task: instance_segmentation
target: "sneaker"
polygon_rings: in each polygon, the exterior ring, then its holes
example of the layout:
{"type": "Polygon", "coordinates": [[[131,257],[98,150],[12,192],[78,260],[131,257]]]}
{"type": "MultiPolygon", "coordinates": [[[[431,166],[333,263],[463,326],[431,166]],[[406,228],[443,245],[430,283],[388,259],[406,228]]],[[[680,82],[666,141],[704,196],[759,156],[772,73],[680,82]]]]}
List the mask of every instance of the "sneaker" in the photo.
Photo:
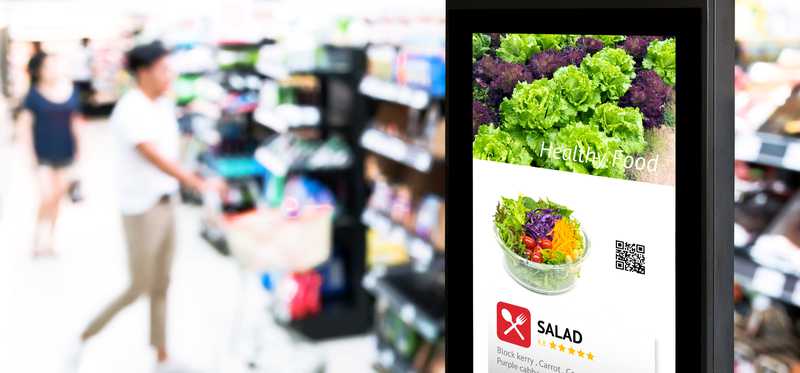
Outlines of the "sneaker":
{"type": "Polygon", "coordinates": [[[73,181],[69,186],[68,193],[70,198],[73,203],[78,203],[82,201],[83,200],[83,196],[81,190],[81,185],[79,181],[73,181]]]}
{"type": "Polygon", "coordinates": [[[71,343],[68,347],[67,352],[65,358],[65,366],[64,373],[78,373],[79,371],[82,353],[83,351],[84,343],[78,339],[71,343]]]}

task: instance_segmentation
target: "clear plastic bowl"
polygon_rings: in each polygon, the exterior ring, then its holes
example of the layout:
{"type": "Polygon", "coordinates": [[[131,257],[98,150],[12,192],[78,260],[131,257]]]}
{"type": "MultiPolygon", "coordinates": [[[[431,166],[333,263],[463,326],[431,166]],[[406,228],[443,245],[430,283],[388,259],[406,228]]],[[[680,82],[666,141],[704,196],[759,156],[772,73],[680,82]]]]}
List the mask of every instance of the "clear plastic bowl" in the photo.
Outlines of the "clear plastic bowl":
{"type": "Polygon", "coordinates": [[[576,262],[556,265],[533,262],[518,255],[505,245],[498,234],[497,227],[492,223],[495,228],[495,236],[503,254],[504,266],[509,275],[522,286],[534,292],[547,295],[552,295],[564,293],[572,289],[580,275],[581,265],[589,253],[590,243],[585,231],[581,229],[584,245],[584,253],[576,262]]]}

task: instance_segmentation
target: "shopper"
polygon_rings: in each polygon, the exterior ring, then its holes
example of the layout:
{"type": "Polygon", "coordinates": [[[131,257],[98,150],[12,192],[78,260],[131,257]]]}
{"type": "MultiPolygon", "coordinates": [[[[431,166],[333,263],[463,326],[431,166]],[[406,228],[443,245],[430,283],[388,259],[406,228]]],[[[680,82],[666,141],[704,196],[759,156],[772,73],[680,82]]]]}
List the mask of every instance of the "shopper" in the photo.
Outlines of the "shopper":
{"type": "Polygon", "coordinates": [[[86,38],[82,38],[80,47],[76,53],[76,58],[73,64],[73,80],[80,94],[80,100],[83,111],[86,112],[91,101],[91,98],[94,93],[92,83],[93,73],[92,75],[93,53],[90,44],[90,39],[86,38]]]}
{"type": "Polygon", "coordinates": [[[69,78],[61,72],[59,61],[56,57],[39,51],[29,60],[28,69],[30,80],[30,88],[23,101],[23,110],[20,115],[21,126],[31,128],[31,144],[38,169],[40,196],[33,251],[35,257],[54,255],[53,233],[58,216],[61,200],[70,188],[68,169],[76,160],[79,146],[77,126],[79,111],[78,96],[69,78]]]}
{"type": "Polygon", "coordinates": [[[127,68],[135,78],[135,86],[120,99],[113,111],[110,122],[118,150],[117,162],[119,199],[127,245],[130,275],[130,286],[92,321],[81,336],[81,344],[95,335],[121,310],[143,295],[148,295],[150,302],[150,343],[155,348],[158,364],[158,372],[179,372],[175,364],[169,360],[166,336],[167,291],[175,248],[175,218],[173,202],[180,183],[201,192],[224,192],[224,185],[220,182],[207,181],[182,168],[178,163],[179,153],[179,132],[173,100],[165,95],[173,78],[166,59],[168,52],[159,41],[133,48],[127,55],[127,68]]]}

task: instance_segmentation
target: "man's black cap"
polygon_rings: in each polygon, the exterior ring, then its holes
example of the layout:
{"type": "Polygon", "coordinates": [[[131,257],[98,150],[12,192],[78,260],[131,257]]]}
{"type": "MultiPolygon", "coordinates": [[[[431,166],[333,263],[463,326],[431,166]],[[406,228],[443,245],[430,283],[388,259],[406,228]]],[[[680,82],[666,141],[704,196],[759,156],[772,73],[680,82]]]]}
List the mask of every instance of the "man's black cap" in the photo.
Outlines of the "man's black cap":
{"type": "Polygon", "coordinates": [[[126,67],[129,72],[134,73],[141,68],[145,68],[150,66],[161,58],[169,54],[169,52],[160,41],[157,40],[150,43],[136,46],[126,53],[126,67]]]}

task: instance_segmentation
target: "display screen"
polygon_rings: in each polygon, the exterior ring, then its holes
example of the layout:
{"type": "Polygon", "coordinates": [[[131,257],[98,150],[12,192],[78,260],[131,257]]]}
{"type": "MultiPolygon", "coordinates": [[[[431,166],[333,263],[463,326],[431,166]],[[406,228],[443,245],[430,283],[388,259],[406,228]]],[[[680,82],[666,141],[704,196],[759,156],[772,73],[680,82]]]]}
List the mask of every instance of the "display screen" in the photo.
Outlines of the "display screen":
{"type": "Polygon", "coordinates": [[[696,261],[691,254],[676,255],[676,94],[676,37],[651,35],[595,35],[472,33],[472,51],[473,291],[473,370],[495,373],[515,372],[606,373],[676,372],[676,260],[696,261]]]}

